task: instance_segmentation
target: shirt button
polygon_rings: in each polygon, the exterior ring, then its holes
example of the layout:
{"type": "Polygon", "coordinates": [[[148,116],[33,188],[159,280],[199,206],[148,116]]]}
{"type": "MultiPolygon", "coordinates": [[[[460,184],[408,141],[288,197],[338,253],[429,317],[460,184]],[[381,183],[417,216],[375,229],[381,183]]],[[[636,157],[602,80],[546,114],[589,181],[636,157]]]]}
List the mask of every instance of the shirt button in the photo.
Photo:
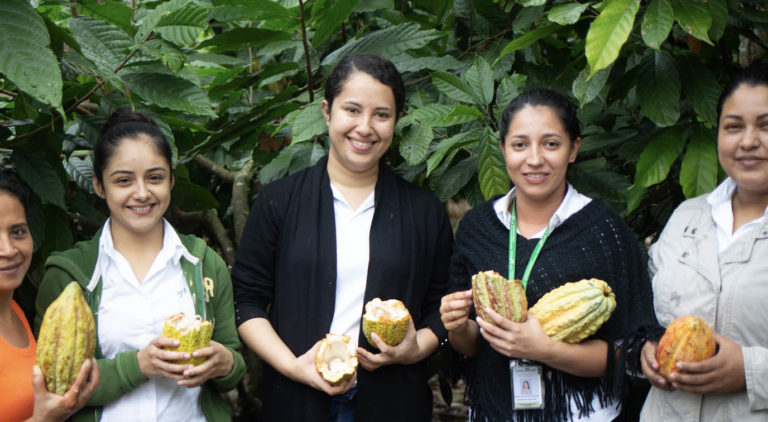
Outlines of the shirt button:
{"type": "Polygon", "coordinates": [[[691,231],[691,234],[696,234],[697,229],[695,228],[694,227],[691,231]]]}
{"type": "Polygon", "coordinates": [[[683,252],[682,257],[682,258],[686,258],[689,254],[687,251],[685,252],[683,252]]]}

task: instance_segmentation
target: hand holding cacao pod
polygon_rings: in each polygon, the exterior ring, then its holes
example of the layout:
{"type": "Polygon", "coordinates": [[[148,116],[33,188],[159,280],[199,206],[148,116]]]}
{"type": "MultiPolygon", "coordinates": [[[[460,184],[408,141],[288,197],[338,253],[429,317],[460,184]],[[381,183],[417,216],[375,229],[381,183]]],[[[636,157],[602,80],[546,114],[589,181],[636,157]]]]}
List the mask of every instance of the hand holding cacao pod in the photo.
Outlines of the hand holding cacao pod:
{"type": "Polygon", "coordinates": [[[390,346],[395,346],[401,342],[404,338],[408,329],[411,318],[410,314],[403,303],[400,300],[394,299],[383,301],[379,298],[374,298],[365,305],[365,313],[362,319],[362,329],[366,338],[371,345],[377,347],[371,338],[371,333],[376,333],[379,338],[385,343],[390,346]]]}
{"type": "Polygon", "coordinates": [[[676,362],[695,362],[710,358],[715,354],[716,344],[711,327],[701,318],[694,316],[682,316],[674,320],[666,329],[658,344],[656,357],[659,367],[659,373],[666,377],[677,371],[676,362]]]}
{"type": "Polygon", "coordinates": [[[356,350],[349,336],[342,334],[329,334],[321,341],[315,357],[315,363],[317,371],[326,382],[333,386],[337,386],[342,384],[353,377],[357,369],[358,362],[356,354],[356,350]]]}
{"type": "Polygon", "coordinates": [[[508,280],[495,271],[480,272],[472,277],[472,288],[473,298],[476,314],[485,321],[495,325],[495,322],[487,314],[485,309],[490,308],[506,319],[516,322],[522,322],[526,320],[527,302],[526,295],[520,280],[508,280]]]}
{"type": "Polygon", "coordinates": [[[552,339],[572,343],[578,343],[595,333],[609,318],[616,306],[615,296],[610,287],[605,281],[593,278],[567,283],[547,293],[532,307],[528,311],[531,315],[537,318],[542,328],[552,339]]]}
{"type": "Polygon", "coordinates": [[[70,388],[75,381],[84,361],[93,357],[95,348],[95,323],[89,307],[83,298],[81,289],[78,283],[73,281],[66,286],[57,299],[52,302],[45,312],[39,334],[36,355],[37,363],[44,375],[47,389],[55,394],[62,395],[70,388]]]}
{"type": "MultiPolygon", "coordinates": [[[[213,330],[213,325],[208,321],[204,320],[198,314],[190,318],[183,313],[179,313],[165,319],[162,336],[179,340],[179,345],[175,347],[166,347],[165,350],[192,353],[196,350],[209,346],[213,330]]],[[[188,364],[197,365],[205,361],[206,357],[190,357],[190,359],[177,361],[173,363],[180,364],[188,364]]]]}

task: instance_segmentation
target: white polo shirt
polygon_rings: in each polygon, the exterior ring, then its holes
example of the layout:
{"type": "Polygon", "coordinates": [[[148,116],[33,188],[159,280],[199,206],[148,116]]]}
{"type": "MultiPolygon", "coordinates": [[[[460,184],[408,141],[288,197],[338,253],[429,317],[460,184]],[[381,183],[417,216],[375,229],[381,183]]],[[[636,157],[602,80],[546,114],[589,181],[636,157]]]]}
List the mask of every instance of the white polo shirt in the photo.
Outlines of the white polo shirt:
{"type": "MultiPolygon", "coordinates": [[[[189,315],[195,315],[194,303],[182,270],[180,261],[182,257],[193,263],[198,261],[184,246],[172,226],[164,220],[163,246],[142,282],[138,281],[126,259],[115,249],[110,227],[110,220],[106,221],[99,242],[97,269],[102,279],[102,295],[98,311],[98,328],[99,343],[104,356],[112,360],[118,353],[133,350],[141,350],[153,339],[161,335],[165,318],[179,312],[189,315]]],[[[110,404],[104,406],[101,420],[105,422],[120,421],[205,421],[199,401],[200,387],[190,388],[177,386],[176,381],[160,376],[155,376],[110,404]]]]}
{"type": "Polygon", "coordinates": [[[353,210],[341,193],[331,184],[334,201],[334,211],[335,219],[337,272],[334,313],[330,329],[331,333],[348,335],[355,346],[357,345],[363,308],[369,261],[369,250],[370,232],[374,211],[374,199],[375,191],[370,194],[357,209],[353,210]]]}

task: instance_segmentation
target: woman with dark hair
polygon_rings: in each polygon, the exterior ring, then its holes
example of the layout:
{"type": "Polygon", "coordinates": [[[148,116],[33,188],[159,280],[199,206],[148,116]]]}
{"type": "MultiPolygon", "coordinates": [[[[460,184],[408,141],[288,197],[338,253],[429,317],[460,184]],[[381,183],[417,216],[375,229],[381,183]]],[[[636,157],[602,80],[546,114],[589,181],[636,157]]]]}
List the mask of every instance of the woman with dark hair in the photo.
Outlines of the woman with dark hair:
{"type": "Polygon", "coordinates": [[[33,240],[27,220],[28,193],[27,189],[12,170],[0,167],[0,407],[5,421],[16,422],[27,420],[37,422],[52,421],[57,422],[63,420],[76,410],[83,406],[100,381],[98,367],[91,358],[84,363],[72,387],[62,396],[47,391],[43,374],[36,365],[36,343],[26,318],[20,307],[13,299],[13,292],[22,283],[29,268],[33,250],[33,240]]]}
{"type": "Polygon", "coordinates": [[[46,262],[46,271],[38,293],[36,327],[40,324],[45,310],[72,279],[79,283],[96,321],[97,335],[96,356],[103,380],[85,407],[73,420],[137,420],[230,421],[229,406],[219,394],[235,388],[246,371],[235,326],[231,283],[227,267],[222,259],[198,237],[179,234],[163,217],[170,203],[171,191],[174,182],[170,145],[154,121],[141,113],[119,108],[107,121],[94,148],[93,190],[106,201],[111,216],[91,240],[78,243],[72,249],[52,255],[46,262]],[[180,341],[161,336],[165,319],[181,312],[190,317],[197,315],[214,323],[212,340],[209,346],[190,353],[164,350],[178,345],[180,341]],[[207,358],[197,366],[177,363],[191,356],[207,358]]]}
{"type": "Polygon", "coordinates": [[[712,193],[685,201],[674,211],[657,242],[651,246],[649,266],[652,279],[655,311],[659,322],[666,326],[679,316],[694,315],[703,319],[712,327],[718,347],[714,357],[695,363],[676,363],[676,371],[667,377],[661,376],[655,356],[658,338],[647,342],[643,348],[641,362],[643,371],[653,385],[642,410],[641,420],[716,421],[728,420],[744,422],[768,420],[768,308],[765,303],[768,298],[768,186],[768,64],[756,63],[738,72],[722,92],[718,106],[718,128],[717,145],[719,162],[728,176],[712,193]]]}
{"type": "Polygon", "coordinates": [[[524,91],[508,105],[500,119],[500,146],[513,187],[506,195],[494,198],[475,207],[463,217],[458,228],[450,269],[451,289],[456,291],[442,298],[441,316],[453,348],[468,358],[467,372],[470,419],[474,421],[613,421],[621,411],[620,391],[623,380],[623,355],[617,349],[631,346],[635,325],[653,321],[650,288],[638,242],[619,215],[602,203],[578,193],[566,180],[567,165],[575,161],[581,141],[575,106],[561,94],[548,90],[524,91]],[[615,294],[617,305],[612,315],[596,333],[580,343],[572,344],[553,340],[545,334],[536,318],[530,315],[524,323],[513,322],[488,309],[492,322],[476,317],[472,305],[471,278],[475,273],[492,270],[512,279],[522,279],[529,305],[535,304],[542,295],[563,284],[583,279],[598,278],[607,282],[615,294]],[[516,389],[523,377],[540,397],[532,399],[516,389]]]}
{"type": "Polygon", "coordinates": [[[403,81],[392,63],[378,56],[349,56],[342,59],[327,80],[322,105],[331,143],[329,154],[312,167],[265,186],[254,203],[237,252],[237,261],[232,270],[239,332],[245,343],[265,361],[262,387],[265,421],[320,421],[333,420],[430,421],[432,402],[424,359],[434,352],[445,333],[439,320],[438,303],[447,286],[447,271],[453,235],[444,208],[434,196],[396,176],[382,158],[393,141],[395,125],[404,110],[405,98],[403,81]],[[366,342],[360,327],[364,304],[374,298],[402,300],[413,318],[403,343],[391,348],[373,335],[378,351],[366,342]],[[329,332],[348,335],[357,346],[359,364],[356,378],[334,388],[318,375],[313,361],[320,341],[329,332]]]}

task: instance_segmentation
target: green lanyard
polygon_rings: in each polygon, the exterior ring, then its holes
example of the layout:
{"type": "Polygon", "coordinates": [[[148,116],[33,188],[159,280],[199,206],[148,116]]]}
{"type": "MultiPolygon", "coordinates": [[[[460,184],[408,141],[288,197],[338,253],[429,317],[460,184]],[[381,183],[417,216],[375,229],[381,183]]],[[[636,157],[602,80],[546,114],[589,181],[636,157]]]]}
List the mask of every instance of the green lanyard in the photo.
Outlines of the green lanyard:
{"type": "MultiPolygon", "coordinates": [[[[513,198],[511,213],[509,241],[509,280],[515,280],[516,249],[517,227],[515,201],[513,198]]],[[[542,248],[549,235],[549,226],[547,226],[545,232],[537,243],[527,264],[521,281],[524,289],[526,289],[530,274],[542,248]]]]}

